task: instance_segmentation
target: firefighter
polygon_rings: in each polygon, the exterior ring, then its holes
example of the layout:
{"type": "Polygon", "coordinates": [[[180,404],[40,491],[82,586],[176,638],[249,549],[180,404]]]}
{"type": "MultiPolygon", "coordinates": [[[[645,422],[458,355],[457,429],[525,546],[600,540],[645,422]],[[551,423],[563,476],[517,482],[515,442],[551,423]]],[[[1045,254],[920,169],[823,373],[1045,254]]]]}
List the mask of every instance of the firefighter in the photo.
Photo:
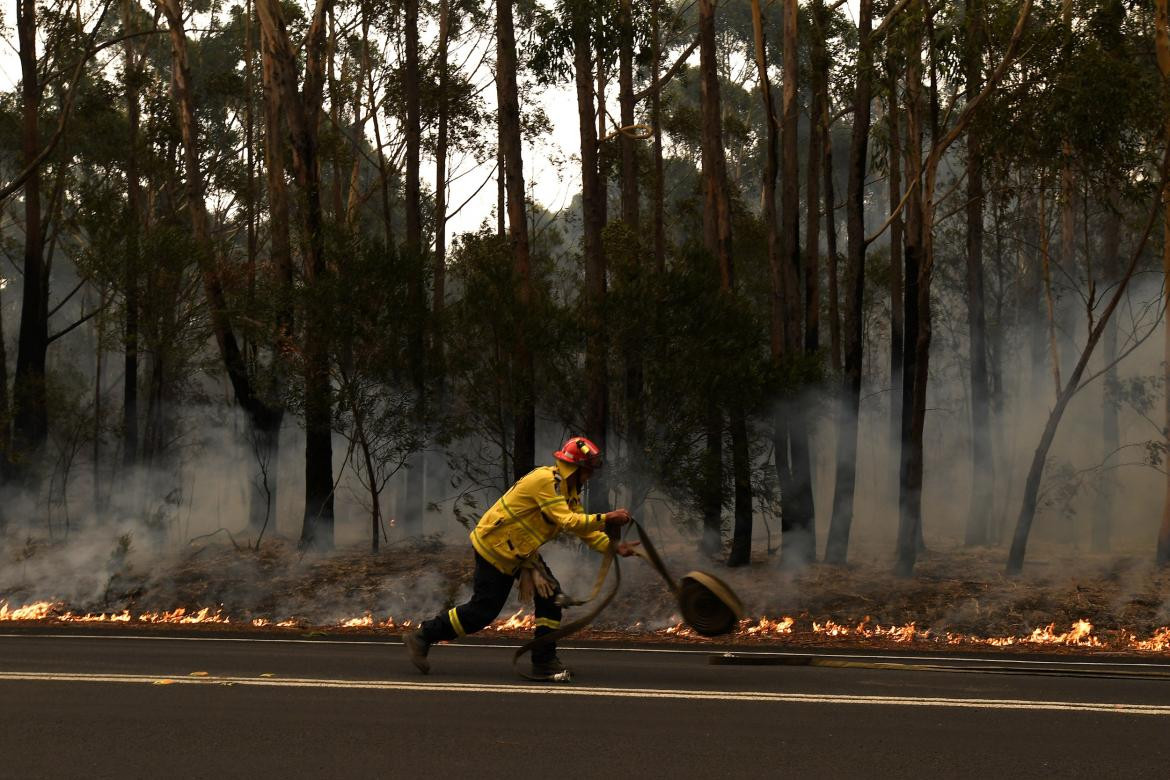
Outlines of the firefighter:
{"type": "MultiPolygon", "coordinates": [[[[575,535],[599,553],[605,553],[611,544],[605,525],[620,526],[631,522],[630,512],[624,508],[596,514],[584,514],[580,497],[581,489],[602,464],[600,449],[586,437],[572,437],[554,454],[555,464],[535,469],[515,483],[483,516],[470,535],[474,553],[473,593],[469,601],[433,617],[404,639],[413,664],[424,674],[429,672],[428,650],[433,643],[462,637],[479,631],[493,621],[503,609],[515,580],[520,580],[523,599],[531,591],[535,608],[535,635],[539,637],[559,628],[562,610],[556,599],[561,589],[537,550],[563,531],[575,535]]],[[[555,643],[543,643],[532,651],[532,676],[541,679],[566,679],[569,672],[557,657],[555,643]]],[[[614,551],[624,557],[634,554],[635,543],[619,542],[614,551]]]]}

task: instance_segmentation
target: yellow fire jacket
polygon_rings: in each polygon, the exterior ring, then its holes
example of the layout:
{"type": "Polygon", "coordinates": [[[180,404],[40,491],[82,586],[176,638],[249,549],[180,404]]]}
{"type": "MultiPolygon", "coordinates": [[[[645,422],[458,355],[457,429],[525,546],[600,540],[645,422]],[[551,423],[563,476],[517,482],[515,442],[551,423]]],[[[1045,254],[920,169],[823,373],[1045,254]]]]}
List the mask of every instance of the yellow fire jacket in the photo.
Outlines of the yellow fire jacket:
{"type": "Polygon", "coordinates": [[[575,465],[557,461],[554,465],[537,468],[519,480],[486,512],[470,535],[472,545],[479,554],[504,574],[514,574],[536,555],[537,549],[563,531],[576,535],[598,552],[605,552],[611,542],[604,531],[603,514],[583,514],[578,490],[568,491],[567,478],[577,469],[575,465]]]}

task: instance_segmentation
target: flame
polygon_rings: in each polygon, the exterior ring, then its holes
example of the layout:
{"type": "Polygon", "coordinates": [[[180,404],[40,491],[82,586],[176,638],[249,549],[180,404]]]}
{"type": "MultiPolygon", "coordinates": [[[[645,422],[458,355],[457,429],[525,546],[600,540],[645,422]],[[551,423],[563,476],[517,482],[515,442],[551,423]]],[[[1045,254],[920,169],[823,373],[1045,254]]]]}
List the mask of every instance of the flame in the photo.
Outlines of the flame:
{"type": "Polygon", "coordinates": [[[0,602],[0,621],[35,620],[43,620],[47,618],[55,605],[46,601],[30,604],[10,610],[7,602],[0,602]]]}
{"type": "MultiPolygon", "coordinates": [[[[1145,638],[1125,629],[1098,634],[1092,622],[1083,618],[1073,622],[1067,631],[1058,631],[1054,622],[1022,635],[982,636],[952,632],[941,633],[918,627],[915,622],[882,626],[867,616],[856,624],[837,623],[831,619],[799,621],[790,615],[777,618],[762,617],[740,621],[734,636],[742,640],[760,640],[810,634],[815,638],[877,640],[907,644],[979,645],[1003,648],[1026,646],[1062,646],[1153,653],[1170,652],[1170,626],[1163,626],[1145,638]]],[[[260,617],[238,621],[223,612],[222,606],[191,610],[181,607],[168,611],[132,613],[128,609],[106,613],[74,613],[61,602],[39,601],[12,608],[7,601],[0,601],[0,622],[25,621],[49,621],[59,623],[102,623],[247,625],[259,628],[295,628],[310,625],[307,621],[296,618],[277,619],[260,617]]],[[[380,620],[368,611],[360,616],[339,619],[334,625],[340,628],[365,628],[401,631],[414,628],[418,622],[387,617],[380,620]]],[[[536,626],[534,616],[521,610],[488,626],[491,631],[530,631],[536,626]]],[[[702,639],[676,616],[671,617],[675,624],[653,633],[681,639],[702,639]]],[[[644,633],[645,628],[639,623],[631,630],[644,633]]]]}
{"type": "Polygon", "coordinates": [[[523,615],[523,610],[519,610],[505,620],[496,620],[490,627],[491,630],[498,631],[521,630],[529,630],[535,628],[535,619],[533,615],[523,615]]]}
{"type": "Polygon", "coordinates": [[[753,624],[749,620],[741,624],[740,631],[748,635],[780,635],[791,634],[795,619],[786,616],[777,621],[762,616],[757,623],[753,624]]]}
{"type": "MultiPolygon", "coordinates": [[[[987,637],[950,632],[940,634],[918,627],[915,622],[899,625],[881,626],[867,616],[855,625],[842,624],[829,619],[811,622],[808,632],[815,637],[834,638],[876,639],[901,643],[944,643],[950,645],[976,644],[997,647],[1008,647],[1024,645],[1041,646],[1066,646],[1147,652],[1170,652],[1170,625],[1159,628],[1150,637],[1143,639],[1124,629],[1115,633],[1115,637],[1102,637],[1094,633],[1095,627],[1089,620],[1080,619],[1072,623],[1068,631],[1058,632],[1055,623],[1033,629],[1028,635],[987,637]]],[[[778,619],[763,617],[741,621],[734,635],[744,638],[794,635],[798,632],[795,618],[787,616],[778,619]]],[[[664,635],[683,638],[699,638],[698,634],[680,621],[660,632],[664,635]]]]}

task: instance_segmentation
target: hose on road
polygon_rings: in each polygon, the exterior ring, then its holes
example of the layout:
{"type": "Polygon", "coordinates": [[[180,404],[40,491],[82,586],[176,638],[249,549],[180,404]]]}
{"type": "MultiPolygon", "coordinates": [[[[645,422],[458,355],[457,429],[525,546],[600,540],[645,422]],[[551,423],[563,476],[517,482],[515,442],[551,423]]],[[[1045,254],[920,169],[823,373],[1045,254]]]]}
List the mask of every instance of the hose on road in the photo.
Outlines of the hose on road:
{"type": "MultiPolygon", "coordinates": [[[[633,548],[634,554],[646,561],[664,580],[677,600],[683,621],[698,633],[707,636],[719,636],[730,632],[744,616],[744,607],[732,589],[712,574],[700,571],[691,571],[677,582],[673,579],[643,526],[634,519],[631,524],[636,529],[641,545],[633,548]]],[[[620,565],[615,555],[617,533],[611,533],[611,543],[604,555],[590,595],[585,600],[560,599],[561,606],[574,606],[593,605],[585,614],[544,635],[534,638],[517,649],[513,661],[514,669],[523,655],[545,644],[556,642],[589,626],[613,600],[619,590],[621,581],[620,565]],[[611,567],[615,573],[613,585],[603,598],[598,598],[611,567]]]]}

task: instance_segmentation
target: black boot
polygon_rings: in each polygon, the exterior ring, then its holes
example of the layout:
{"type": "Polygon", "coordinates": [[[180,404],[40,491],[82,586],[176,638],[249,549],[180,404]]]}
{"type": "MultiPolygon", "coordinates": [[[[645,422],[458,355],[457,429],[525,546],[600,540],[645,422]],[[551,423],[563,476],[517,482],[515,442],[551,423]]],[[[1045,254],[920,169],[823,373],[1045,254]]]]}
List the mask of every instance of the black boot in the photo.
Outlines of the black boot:
{"type": "Polygon", "coordinates": [[[562,682],[569,682],[572,678],[572,670],[564,665],[557,657],[553,657],[532,662],[531,678],[535,679],[562,682]]]}
{"type": "Polygon", "coordinates": [[[428,674],[430,670],[430,665],[427,657],[431,643],[425,639],[421,630],[417,630],[404,636],[404,644],[410,656],[411,661],[422,674],[428,674]]]}

